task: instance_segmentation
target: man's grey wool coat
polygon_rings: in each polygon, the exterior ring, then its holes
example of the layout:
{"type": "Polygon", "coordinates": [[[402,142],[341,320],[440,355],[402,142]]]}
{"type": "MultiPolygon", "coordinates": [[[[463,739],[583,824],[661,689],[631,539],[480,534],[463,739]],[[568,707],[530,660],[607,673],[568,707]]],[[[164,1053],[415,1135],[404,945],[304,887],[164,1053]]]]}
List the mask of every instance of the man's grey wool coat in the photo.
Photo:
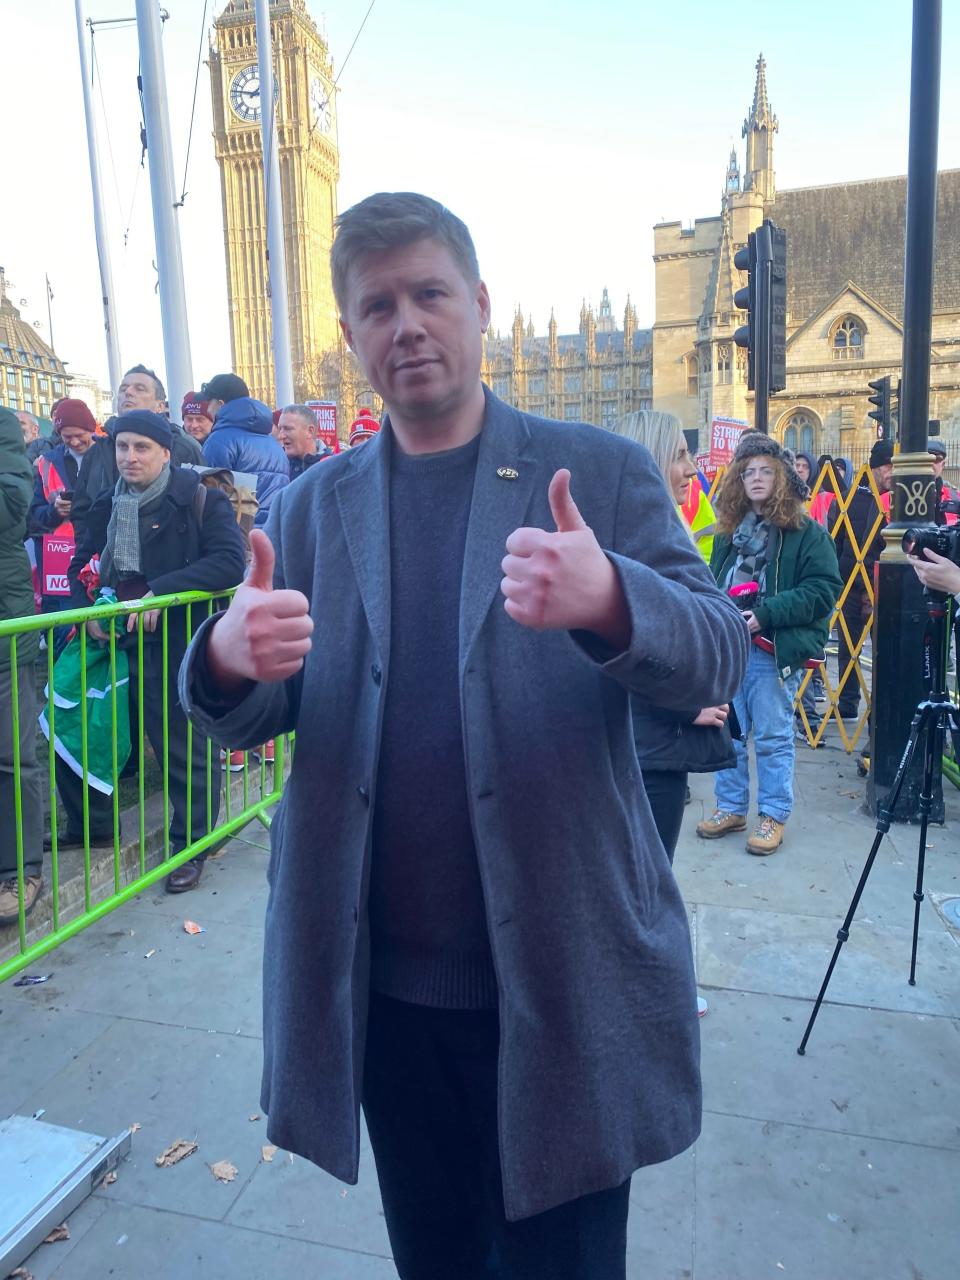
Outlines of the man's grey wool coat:
{"type": "MultiPolygon", "coordinates": [[[[472,822],[499,990],[499,1137],[506,1215],[512,1221],[624,1181],[638,1167],[668,1159],[695,1141],[700,1125],[699,1036],[691,946],[684,906],[645,798],[631,727],[629,691],[650,703],[683,709],[731,700],[744,675],[749,636],[736,608],[713,584],[646,449],[601,429],[523,415],[488,392],[464,557],[459,626],[461,715],[472,822]],[[628,650],[616,655],[590,634],[532,630],[510,619],[499,590],[506,539],[521,525],[554,530],[547,495],[550,479],[561,466],[571,469],[573,498],[617,570],[631,611],[632,637],[628,650]]],[[[294,764],[272,831],[263,979],[264,1061],[262,1096],[270,1140],[349,1182],[357,1181],[369,965],[367,896],[380,733],[390,670],[389,421],[374,441],[313,468],[276,496],[267,528],[277,554],[275,584],[305,593],[316,628],[304,669],[282,684],[257,684],[236,708],[200,703],[208,622],[195,639],[181,672],[181,699],[198,729],[227,747],[248,748],[296,729],[294,764]]]]}

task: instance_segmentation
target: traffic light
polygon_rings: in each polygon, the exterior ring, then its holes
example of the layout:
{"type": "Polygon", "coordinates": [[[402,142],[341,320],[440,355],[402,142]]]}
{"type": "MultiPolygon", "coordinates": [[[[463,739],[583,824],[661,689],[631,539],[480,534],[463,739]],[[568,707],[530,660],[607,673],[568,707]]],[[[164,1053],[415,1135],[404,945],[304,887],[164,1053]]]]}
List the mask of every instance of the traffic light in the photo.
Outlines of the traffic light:
{"type": "Polygon", "coordinates": [[[734,307],[747,314],[747,324],[737,329],[734,335],[734,341],[737,346],[746,348],[748,353],[748,389],[755,390],[755,369],[757,306],[757,255],[755,234],[751,232],[748,237],[747,245],[739,249],[734,256],[734,265],[739,271],[748,273],[748,287],[739,289],[734,295],[734,307]]]}
{"type": "Polygon", "coordinates": [[[876,409],[868,411],[868,417],[876,421],[877,425],[876,431],[878,440],[892,440],[891,421],[891,376],[886,376],[868,383],[869,388],[877,393],[868,397],[870,403],[876,405],[876,409]]]}
{"type": "Polygon", "coordinates": [[[772,258],[770,278],[770,314],[771,336],[770,367],[770,393],[784,390],[786,386],[787,239],[786,231],[770,223],[772,246],[772,258]]]}

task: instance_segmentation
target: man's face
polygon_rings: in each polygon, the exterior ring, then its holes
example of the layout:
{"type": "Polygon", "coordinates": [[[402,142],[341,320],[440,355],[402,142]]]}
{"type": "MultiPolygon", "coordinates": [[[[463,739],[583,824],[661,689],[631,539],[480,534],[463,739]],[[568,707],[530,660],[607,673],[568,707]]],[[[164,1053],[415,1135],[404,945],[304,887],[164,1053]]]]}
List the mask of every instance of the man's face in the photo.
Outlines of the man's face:
{"type": "Polygon", "coordinates": [[[143,489],[156,480],[170,456],[170,451],[149,437],[124,430],[116,436],[116,459],[119,472],[125,481],[134,488],[143,489]]]}
{"type": "Polygon", "coordinates": [[[185,414],[183,420],[184,430],[199,443],[203,442],[207,437],[212,429],[213,423],[205,414],[185,414]]]}
{"type": "Polygon", "coordinates": [[[216,398],[212,398],[207,400],[207,411],[212,421],[215,421],[218,413],[224,402],[216,398]]]}
{"type": "Polygon", "coordinates": [[[280,416],[277,426],[277,437],[287,456],[296,458],[316,453],[316,443],[315,428],[299,414],[284,411],[280,416]]]}
{"type": "Polygon", "coordinates": [[[380,394],[391,411],[410,422],[435,420],[456,411],[477,393],[482,355],[482,336],[490,320],[490,301],[485,284],[468,282],[448,249],[430,238],[400,248],[364,254],[348,275],[348,298],[341,321],[342,330],[374,389],[380,394]]]}
{"type": "Polygon", "coordinates": [[[934,477],[941,478],[945,467],[946,460],[945,456],[935,453],[931,453],[934,477]]]}
{"type": "Polygon", "coordinates": [[[117,393],[117,412],[121,414],[135,409],[144,409],[154,412],[161,413],[165,402],[157,396],[156,383],[148,374],[129,372],[124,376],[117,393]]]}
{"type": "Polygon", "coordinates": [[[39,432],[38,426],[24,411],[18,411],[16,415],[21,425],[23,435],[24,443],[28,444],[37,439],[39,432]]]}
{"type": "Polygon", "coordinates": [[[93,440],[93,433],[78,427],[64,427],[60,433],[63,444],[70,450],[78,454],[83,454],[90,448],[93,440]]]}
{"type": "Polygon", "coordinates": [[[873,469],[873,473],[877,488],[880,493],[888,492],[891,488],[892,482],[893,467],[892,462],[890,462],[873,469]]]}
{"type": "Polygon", "coordinates": [[[796,461],[796,470],[802,480],[808,485],[810,481],[810,466],[806,458],[801,456],[797,456],[796,461]]]}

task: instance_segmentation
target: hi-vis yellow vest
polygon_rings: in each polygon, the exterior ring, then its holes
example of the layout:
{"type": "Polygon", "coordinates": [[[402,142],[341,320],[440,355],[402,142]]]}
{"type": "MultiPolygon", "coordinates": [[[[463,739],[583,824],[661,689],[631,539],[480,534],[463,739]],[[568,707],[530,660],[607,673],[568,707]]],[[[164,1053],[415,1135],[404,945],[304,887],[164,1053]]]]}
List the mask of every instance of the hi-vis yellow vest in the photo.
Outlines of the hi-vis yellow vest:
{"type": "Polygon", "coordinates": [[[694,478],[691,482],[687,502],[678,508],[692,531],[697,546],[708,565],[712,555],[716,517],[710,502],[698,479],[694,478]]]}

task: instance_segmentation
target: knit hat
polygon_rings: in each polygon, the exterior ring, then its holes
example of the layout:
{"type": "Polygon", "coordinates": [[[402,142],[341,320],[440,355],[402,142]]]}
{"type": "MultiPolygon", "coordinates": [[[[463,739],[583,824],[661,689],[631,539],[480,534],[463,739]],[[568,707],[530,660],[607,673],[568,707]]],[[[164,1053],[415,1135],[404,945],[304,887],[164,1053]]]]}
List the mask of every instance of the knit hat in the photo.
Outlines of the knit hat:
{"type": "Polygon", "coordinates": [[[274,430],[278,427],[280,418],[282,415],[282,410],[278,408],[272,411],[272,418],[274,430]]]}
{"type": "Polygon", "coordinates": [[[380,429],[380,423],[368,408],[363,407],[359,412],[359,416],[351,425],[349,437],[349,443],[352,447],[358,440],[371,437],[378,433],[380,429]]]}
{"type": "Polygon", "coordinates": [[[927,452],[938,457],[943,458],[947,458],[947,450],[945,445],[942,440],[935,438],[928,439],[927,452]]]}
{"type": "Polygon", "coordinates": [[[872,447],[869,458],[869,465],[871,469],[875,469],[892,462],[894,454],[892,442],[885,440],[877,440],[872,447]]]}
{"type": "Polygon", "coordinates": [[[809,489],[796,470],[794,452],[781,446],[775,439],[763,433],[751,430],[744,432],[741,436],[733,459],[734,463],[760,456],[768,456],[780,461],[784,467],[789,486],[794,495],[802,501],[806,501],[809,494],[809,489]]]}
{"type": "Polygon", "coordinates": [[[122,433],[135,433],[149,438],[168,450],[172,448],[173,438],[171,426],[168,420],[162,416],[147,410],[137,409],[119,415],[114,419],[112,431],[115,438],[122,433]]]}
{"type": "Polygon", "coordinates": [[[184,396],[181,408],[181,420],[188,415],[204,416],[212,421],[211,415],[209,414],[206,400],[202,398],[198,392],[190,391],[184,396]]]}
{"type": "Polygon", "coordinates": [[[243,397],[248,397],[250,393],[246,383],[237,375],[233,373],[225,373],[216,375],[208,382],[201,385],[200,396],[205,400],[215,399],[225,403],[243,397]]]}
{"type": "Polygon", "coordinates": [[[63,398],[57,404],[53,414],[54,429],[59,434],[65,428],[75,428],[91,432],[96,431],[96,422],[92,413],[86,404],[81,399],[63,398]]]}

